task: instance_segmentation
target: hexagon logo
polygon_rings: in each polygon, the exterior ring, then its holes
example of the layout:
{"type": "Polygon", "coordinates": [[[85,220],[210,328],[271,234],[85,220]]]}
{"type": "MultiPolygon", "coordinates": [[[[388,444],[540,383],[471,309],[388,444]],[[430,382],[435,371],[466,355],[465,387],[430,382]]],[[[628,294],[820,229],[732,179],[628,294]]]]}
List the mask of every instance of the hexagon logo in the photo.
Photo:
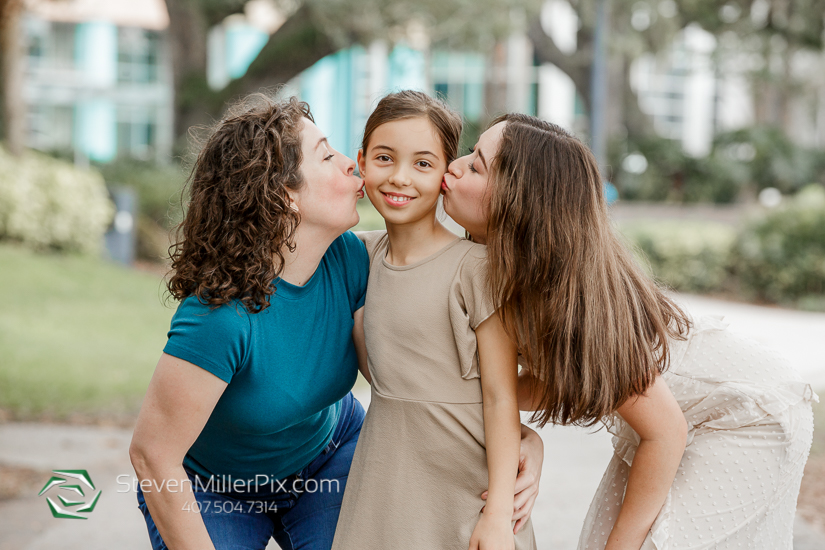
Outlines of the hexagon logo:
{"type": "Polygon", "coordinates": [[[47,496],[47,502],[54,517],[62,519],[85,519],[94,509],[102,492],[98,490],[94,497],[90,498],[91,494],[96,490],[91,478],[86,470],[53,470],[53,475],[37,495],[41,496],[55,488],[60,491],[68,491],[73,493],[70,499],[57,492],[56,499],[51,496],[47,496]]]}

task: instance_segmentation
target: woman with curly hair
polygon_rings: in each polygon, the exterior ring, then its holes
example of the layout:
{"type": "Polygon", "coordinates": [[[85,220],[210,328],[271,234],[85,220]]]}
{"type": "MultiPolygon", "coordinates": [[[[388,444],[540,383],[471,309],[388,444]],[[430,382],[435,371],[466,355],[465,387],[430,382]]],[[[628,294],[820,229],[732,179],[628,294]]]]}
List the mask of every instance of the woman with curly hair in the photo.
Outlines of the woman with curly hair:
{"type": "Polygon", "coordinates": [[[791,550],[795,505],[813,433],[811,402],[818,398],[786,360],[727,329],[727,324],[716,318],[692,318],[643,272],[610,223],[598,166],[589,148],[562,128],[529,115],[511,114],[496,119],[468,155],[451,163],[442,183],[445,211],[468,230],[474,241],[487,244],[490,290],[509,335],[517,342],[526,366],[519,376],[519,404],[539,422],[591,426],[603,421],[612,434],[615,452],[589,509],[579,541],[579,550],[750,549],[791,550]]]}
{"type": "MultiPolygon", "coordinates": [[[[359,367],[367,375],[363,331],[363,310],[368,274],[368,255],[362,242],[347,230],[358,222],[356,203],[363,195],[363,182],[354,174],[355,162],[334,150],[312,120],[308,105],[293,99],[278,102],[257,93],[234,108],[217,125],[200,152],[190,179],[190,198],[181,228],[182,238],[171,249],[173,273],[167,285],[172,296],[181,302],[172,320],[168,340],[148,388],[129,451],[139,482],[138,500],[154,549],[263,549],[273,537],[284,550],[330,548],[364,410],[351,393],[359,367]]],[[[515,486],[528,515],[536,492],[543,450],[539,437],[525,427],[520,482],[515,486]]]]}

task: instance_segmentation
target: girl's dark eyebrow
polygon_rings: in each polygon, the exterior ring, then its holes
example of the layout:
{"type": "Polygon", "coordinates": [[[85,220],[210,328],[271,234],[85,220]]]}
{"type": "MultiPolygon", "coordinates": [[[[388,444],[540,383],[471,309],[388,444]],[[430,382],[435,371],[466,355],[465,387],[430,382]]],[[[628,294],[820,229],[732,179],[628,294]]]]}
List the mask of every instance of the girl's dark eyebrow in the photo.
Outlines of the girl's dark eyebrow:
{"type": "MultiPolygon", "coordinates": [[[[377,149],[387,150],[392,152],[396,151],[392,148],[385,145],[377,145],[371,148],[374,150],[377,149]]],[[[429,155],[437,158],[437,155],[429,151],[418,151],[413,154],[417,156],[420,155],[429,155]]]]}

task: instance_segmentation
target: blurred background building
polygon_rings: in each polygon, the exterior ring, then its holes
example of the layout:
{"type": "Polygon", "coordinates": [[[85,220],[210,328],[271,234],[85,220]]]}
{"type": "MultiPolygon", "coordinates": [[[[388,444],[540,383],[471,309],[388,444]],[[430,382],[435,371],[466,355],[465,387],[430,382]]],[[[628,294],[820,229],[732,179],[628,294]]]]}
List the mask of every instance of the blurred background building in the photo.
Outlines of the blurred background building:
{"type": "MultiPolygon", "coordinates": [[[[28,145],[34,149],[104,163],[123,157],[164,162],[171,158],[175,137],[175,87],[168,41],[169,17],[164,0],[130,2],[26,0],[24,22],[26,51],[24,98],[27,110],[28,145]]],[[[383,93],[411,87],[446,97],[472,127],[482,126],[493,114],[507,110],[537,115],[581,134],[587,131],[587,108],[568,73],[537,55],[522,14],[514,13],[510,33],[481,51],[431,46],[425,27],[391,44],[384,38],[350,46],[322,58],[288,83],[283,93],[296,93],[311,104],[316,118],[336,147],[352,156],[356,151],[361,129],[372,107],[383,93]]],[[[760,60],[740,47],[733,31],[717,37],[693,23],[677,31],[662,49],[637,55],[628,70],[629,82],[657,135],[678,142],[692,156],[708,155],[717,134],[757,123],[757,106],[748,74],[760,60]]],[[[286,18],[273,2],[252,0],[243,12],[233,13],[208,30],[207,57],[208,87],[218,91],[242,76],[286,18]]],[[[815,147],[825,144],[824,56],[805,51],[792,54],[790,71],[816,91],[794,98],[784,116],[798,143],[815,147]]],[[[577,53],[577,36],[581,23],[575,10],[564,0],[546,0],[541,11],[541,27],[560,51],[572,56],[577,53]]],[[[646,32],[654,17],[674,17],[675,2],[662,1],[655,15],[647,2],[634,5],[630,20],[636,32],[646,32]]],[[[732,4],[721,12],[731,20],[742,10],[732,4]]]]}
{"type": "Polygon", "coordinates": [[[74,0],[70,2],[32,1],[27,3],[23,24],[26,47],[24,96],[27,112],[28,146],[42,151],[73,156],[79,163],[93,161],[106,163],[120,157],[162,161],[170,158],[173,139],[173,92],[169,57],[165,40],[169,19],[163,0],[146,0],[139,2],[110,2],[94,0],[74,0]]]}

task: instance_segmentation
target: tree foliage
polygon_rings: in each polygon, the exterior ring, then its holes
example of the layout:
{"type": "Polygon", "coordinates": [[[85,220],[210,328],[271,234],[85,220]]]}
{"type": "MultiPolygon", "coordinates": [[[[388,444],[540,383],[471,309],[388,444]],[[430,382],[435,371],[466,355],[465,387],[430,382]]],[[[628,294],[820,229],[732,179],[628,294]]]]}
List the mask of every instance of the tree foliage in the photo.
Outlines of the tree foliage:
{"type": "Polygon", "coordinates": [[[191,125],[205,122],[220,115],[226,102],[241,95],[285,83],[327,55],[356,44],[365,45],[378,38],[393,43],[403,41],[422,46],[431,44],[462,48],[486,48],[511,30],[513,12],[537,11],[540,0],[421,0],[417,2],[406,0],[308,0],[298,3],[288,0],[276,0],[277,4],[288,16],[285,22],[270,38],[244,76],[231,82],[223,91],[211,91],[206,84],[206,65],[205,42],[209,27],[220,22],[228,15],[239,12],[246,3],[242,0],[167,0],[170,14],[178,117],[175,129],[180,137],[191,125]]]}
{"type": "MultiPolygon", "coordinates": [[[[615,71],[620,68],[622,74],[612,74],[611,92],[624,91],[625,100],[621,106],[628,130],[635,135],[646,133],[643,120],[639,118],[638,103],[629,86],[629,66],[633,59],[646,52],[656,53],[665,51],[678,32],[690,25],[697,25],[717,38],[716,60],[720,63],[720,72],[746,70],[753,84],[757,123],[777,124],[789,130],[789,103],[791,98],[802,93],[810,79],[809,70],[805,69],[794,75],[793,69],[798,52],[809,51],[821,52],[823,48],[825,0],[730,0],[724,3],[713,0],[608,0],[611,7],[610,30],[610,47],[611,65],[615,71]]],[[[577,32],[577,50],[565,53],[543,30],[539,19],[535,19],[529,31],[540,60],[554,64],[571,77],[586,106],[590,105],[590,67],[592,62],[596,7],[600,0],[566,0],[579,18],[580,26],[577,32]]]]}

